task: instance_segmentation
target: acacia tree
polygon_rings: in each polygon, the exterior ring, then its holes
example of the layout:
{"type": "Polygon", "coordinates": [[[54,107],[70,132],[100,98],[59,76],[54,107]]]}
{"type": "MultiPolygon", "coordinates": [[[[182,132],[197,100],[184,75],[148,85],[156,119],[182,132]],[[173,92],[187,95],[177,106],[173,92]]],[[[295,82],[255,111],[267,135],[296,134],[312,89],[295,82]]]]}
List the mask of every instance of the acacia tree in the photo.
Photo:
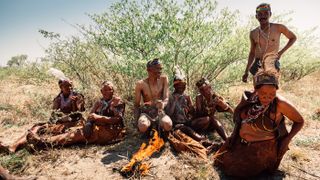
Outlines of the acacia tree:
{"type": "Polygon", "coordinates": [[[115,69],[124,76],[128,78],[128,84],[132,85],[132,80],[138,79],[145,75],[145,65],[147,61],[156,57],[160,58],[163,62],[165,71],[171,76],[175,65],[178,65],[185,71],[188,82],[191,84],[200,77],[206,77],[211,80],[215,79],[231,63],[244,59],[247,49],[247,42],[246,37],[237,24],[237,13],[233,13],[225,9],[217,13],[217,2],[210,0],[187,0],[182,3],[172,0],[167,0],[143,1],[138,2],[134,1],[123,1],[116,3],[111,7],[109,13],[90,15],[95,24],[87,28],[82,29],[89,35],[105,54],[113,55],[112,69],[115,69]]]}
{"type": "Polygon", "coordinates": [[[11,57],[11,59],[7,61],[7,65],[10,67],[15,66],[20,67],[26,64],[26,63],[28,56],[23,54],[21,55],[19,55],[11,57]]]}
{"type": "MultiPolygon", "coordinates": [[[[186,0],[182,1],[170,0],[149,0],[131,1],[123,0],[112,5],[105,13],[89,15],[94,23],[88,26],[83,25],[76,26],[83,36],[77,37],[73,36],[67,39],[63,39],[57,34],[44,31],[41,32],[44,36],[53,40],[51,47],[47,49],[48,59],[52,59],[56,66],[61,67],[64,71],[80,80],[83,85],[87,87],[93,84],[98,84],[101,79],[109,79],[116,81],[121,94],[125,96],[131,96],[134,85],[137,79],[143,78],[146,74],[145,65],[147,61],[157,57],[164,62],[164,71],[172,78],[175,65],[179,65],[186,74],[189,87],[194,87],[195,81],[201,77],[206,77],[212,81],[218,79],[222,86],[226,86],[225,82],[232,82],[239,81],[245,65],[249,48],[249,30],[257,26],[257,21],[253,18],[245,25],[239,25],[238,12],[232,12],[226,9],[218,11],[216,0],[186,0]]],[[[283,66],[290,70],[285,74],[291,74],[287,79],[296,76],[296,63],[302,58],[316,59],[310,52],[303,43],[296,43],[295,52],[287,53],[283,57],[283,66]]],[[[299,72],[299,77],[314,70],[313,62],[299,72]]],[[[283,16],[273,16],[273,20],[283,23],[283,16]]],[[[304,39],[308,39],[311,34],[306,34],[304,39]]]]}

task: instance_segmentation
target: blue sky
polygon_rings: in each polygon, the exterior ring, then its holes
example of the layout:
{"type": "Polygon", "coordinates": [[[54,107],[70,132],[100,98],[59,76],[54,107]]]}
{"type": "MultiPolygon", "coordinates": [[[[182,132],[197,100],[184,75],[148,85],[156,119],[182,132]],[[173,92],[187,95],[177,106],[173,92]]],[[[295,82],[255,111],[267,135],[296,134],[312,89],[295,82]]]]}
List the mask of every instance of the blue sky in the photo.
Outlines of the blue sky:
{"type": "MultiPolygon", "coordinates": [[[[101,13],[107,10],[110,5],[117,0],[0,0],[0,66],[5,64],[11,57],[20,54],[27,54],[29,58],[33,60],[44,55],[44,49],[48,46],[49,42],[38,33],[38,29],[44,29],[50,31],[59,33],[64,36],[68,36],[76,33],[76,30],[69,24],[89,24],[90,20],[86,14],[101,13]]],[[[267,0],[263,1],[255,0],[218,0],[218,8],[227,7],[233,10],[238,9],[243,17],[254,14],[255,7],[262,2],[266,2],[271,4],[273,13],[287,12],[291,10],[295,12],[292,15],[292,25],[302,30],[308,29],[316,26],[320,26],[320,11],[316,8],[320,8],[320,1],[316,0],[267,0]]],[[[317,33],[320,37],[320,31],[318,28],[317,33]]]]}

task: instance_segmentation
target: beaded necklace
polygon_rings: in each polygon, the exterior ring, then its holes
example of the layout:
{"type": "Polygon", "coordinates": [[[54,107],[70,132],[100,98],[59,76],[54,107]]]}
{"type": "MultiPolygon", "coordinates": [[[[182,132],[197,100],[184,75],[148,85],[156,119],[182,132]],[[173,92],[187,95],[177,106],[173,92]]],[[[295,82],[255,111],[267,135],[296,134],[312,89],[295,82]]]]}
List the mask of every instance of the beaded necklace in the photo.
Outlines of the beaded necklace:
{"type": "Polygon", "coordinates": [[[261,26],[259,26],[258,41],[258,47],[261,54],[262,52],[262,57],[264,56],[268,48],[269,44],[269,40],[271,31],[271,26],[269,22],[268,27],[268,34],[265,33],[261,28],[261,26]],[[260,44],[260,33],[265,40],[266,38],[267,43],[265,48],[263,52],[262,51],[260,44]]]}

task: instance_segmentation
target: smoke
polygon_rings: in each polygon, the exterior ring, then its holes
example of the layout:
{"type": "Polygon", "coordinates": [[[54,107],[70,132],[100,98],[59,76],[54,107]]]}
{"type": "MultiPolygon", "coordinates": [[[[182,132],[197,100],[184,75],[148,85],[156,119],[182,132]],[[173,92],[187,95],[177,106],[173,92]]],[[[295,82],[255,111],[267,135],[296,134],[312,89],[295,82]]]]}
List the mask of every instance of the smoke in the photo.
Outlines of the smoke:
{"type": "Polygon", "coordinates": [[[55,68],[50,68],[47,72],[47,73],[52,75],[58,79],[61,80],[69,80],[69,77],[68,79],[62,71],[55,68]]]}

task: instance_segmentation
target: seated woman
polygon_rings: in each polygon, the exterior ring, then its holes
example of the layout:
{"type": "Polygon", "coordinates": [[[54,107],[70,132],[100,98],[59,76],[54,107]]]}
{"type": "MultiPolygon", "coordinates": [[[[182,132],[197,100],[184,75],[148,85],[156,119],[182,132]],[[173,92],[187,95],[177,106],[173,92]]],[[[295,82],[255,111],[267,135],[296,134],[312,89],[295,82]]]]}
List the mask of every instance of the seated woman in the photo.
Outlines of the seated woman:
{"type": "Polygon", "coordinates": [[[30,133],[38,134],[44,136],[50,136],[59,134],[63,133],[72,127],[76,126],[83,120],[82,115],[79,111],[85,111],[84,104],[84,99],[83,95],[74,91],[73,90],[72,82],[68,80],[59,80],[58,84],[61,92],[59,94],[53,101],[53,108],[54,112],[50,118],[49,123],[40,123],[36,124],[30,129],[29,129],[27,133],[21,137],[10,146],[5,146],[0,141],[0,151],[14,152],[18,149],[25,147],[28,144],[27,139],[27,135],[30,133]]]}
{"type": "Polygon", "coordinates": [[[63,112],[64,114],[68,114],[72,112],[80,111],[84,111],[85,110],[84,105],[84,99],[83,95],[73,90],[72,82],[68,80],[59,80],[59,82],[58,83],[61,91],[54,100],[53,103],[53,110],[55,110],[63,112]]]}
{"type": "Polygon", "coordinates": [[[195,117],[196,117],[192,122],[191,124],[194,129],[198,132],[205,132],[213,130],[216,130],[223,140],[227,140],[227,136],[223,128],[221,123],[216,119],[215,114],[216,111],[223,112],[228,112],[232,114],[233,110],[231,106],[227,103],[225,101],[222,97],[218,95],[213,91],[211,86],[209,83],[209,81],[204,78],[202,78],[195,84],[198,88],[200,93],[196,97],[196,112],[195,117]]]}
{"type": "Polygon", "coordinates": [[[304,123],[304,119],[294,106],[287,100],[283,97],[277,94],[278,84],[277,78],[271,73],[265,72],[260,72],[255,77],[254,84],[255,92],[245,92],[241,101],[235,110],[234,116],[235,128],[231,136],[219,150],[217,153],[216,165],[220,166],[226,175],[241,177],[245,177],[254,176],[264,171],[271,172],[275,171],[278,167],[283,156],[288,149],[288,146],[293,137],[299,132],[304,123]],[[294,122],[293,123],[290,133],[287,132],[284,122],[285,117],[294,122]]]}

